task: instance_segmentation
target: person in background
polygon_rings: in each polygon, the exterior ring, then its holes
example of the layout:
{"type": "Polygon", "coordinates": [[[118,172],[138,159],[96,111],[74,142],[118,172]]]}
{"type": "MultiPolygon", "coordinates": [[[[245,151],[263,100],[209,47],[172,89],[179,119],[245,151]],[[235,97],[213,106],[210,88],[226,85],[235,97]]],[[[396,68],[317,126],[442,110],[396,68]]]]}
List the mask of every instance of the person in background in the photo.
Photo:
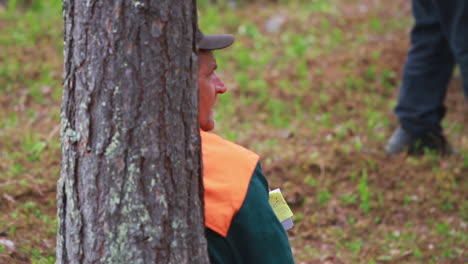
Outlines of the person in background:
{"type": "Polygon", "coordinates": [[[386,154],[394,155],[406,151],[410,154],[423,154],[425,149],[433,150],[443,155],[455,153],[443,134],[441,123],[446,111],[444,104],[448,86],[455,64],[459,64],[465,96],[468,97],[468,0],[412,0],[412,9],[415,21],[411,34],[411,45],[404,68],[402,81],[395,113],[399,119],[400,125],[391,137],[385,147],[386,154]]]}
{"type": "Polygon", "coordinates": [[[230,46],[234,40],[233,35],[204,35],[200,31],[198,35],[199,61],[198,79],[199,93],[199,120],[202,151],[205,211],[205,227],[210,261],[214,264],[249,264],[287,264],[294,263],[291,249],[286,232],[273,211],[269,203],[269,194],[268,183],[261,169],[258,155],[251,151],[209,132],[214,129],[213,108],[216,101],[217,95],[225,93],[227,89],[224,83],[216,73],[217,65],[213,51],[230,46]]]}

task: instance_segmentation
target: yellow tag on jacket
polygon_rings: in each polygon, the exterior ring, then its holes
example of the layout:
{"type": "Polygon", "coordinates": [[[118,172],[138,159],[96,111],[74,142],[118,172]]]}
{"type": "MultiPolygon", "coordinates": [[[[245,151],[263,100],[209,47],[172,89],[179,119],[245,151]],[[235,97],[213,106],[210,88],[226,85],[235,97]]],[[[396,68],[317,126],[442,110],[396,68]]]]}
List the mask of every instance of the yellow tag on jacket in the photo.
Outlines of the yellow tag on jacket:
{"type": "Polygon", "coordinates": [[[217,135],[208,132],[200,131],[201,139],[203,167],[204,196],[205,210],[205,226],[226,238],[228,233],[232,219],[242,206],[245,199],[252,174],[259,160],[259,156],[255,153],[241,146],[226,140],[217,135]]]}

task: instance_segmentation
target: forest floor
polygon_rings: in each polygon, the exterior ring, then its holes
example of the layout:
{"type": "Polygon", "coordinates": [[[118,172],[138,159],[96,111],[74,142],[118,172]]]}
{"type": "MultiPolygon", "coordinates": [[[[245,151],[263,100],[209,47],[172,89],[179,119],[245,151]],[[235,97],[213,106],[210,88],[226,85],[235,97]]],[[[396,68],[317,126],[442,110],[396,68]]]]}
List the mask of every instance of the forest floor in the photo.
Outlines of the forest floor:
{"type": "MultiPolygon", "coordinates": [[[[468,107],[462,91],[459,73],[455,72],[446,100],[447,112],[443,126],[448,139],[461,155],[444,158],[430,152],[416,158],[405,154],[389,157],[383,153],[383,146],[398,124],[393,112],[396,102],[402,67],[409,44],[408,34],[412,24],[410,1],[358,0],[300,0],[242,5],[235,9],[220,6],[211,6],[200,0],[199,24],[205,33],[231,33],[236,35],[236,43],[230,48],[216,53],[220,74],[226,81],[229,91],[218,98],[216,132],[259,153],[272,189],[281,188],[293,210],[295,226],[289,234],[297,264],[329,263],[468,263],[468,107]]],[[[0,10],[0,263],[54,263],[56,227],[56,184],[60,169],[60,148],[59,135],[63,36],[60,0],[31,2],[29,7],[11,5],[0,10]]]]}

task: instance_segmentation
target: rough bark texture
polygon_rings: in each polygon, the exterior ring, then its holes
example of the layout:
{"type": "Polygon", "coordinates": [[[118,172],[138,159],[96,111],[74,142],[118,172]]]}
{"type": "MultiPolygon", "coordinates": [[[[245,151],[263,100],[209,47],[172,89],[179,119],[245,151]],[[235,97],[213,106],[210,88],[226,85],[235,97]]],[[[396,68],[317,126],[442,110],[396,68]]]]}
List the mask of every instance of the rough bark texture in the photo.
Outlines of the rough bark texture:
{"type": "Polygon", "coordinates": [[[62,110],[62,166],[58,189],[58,208],[57,263],[175,263],[208,263],[203,223],[201,166],[197,111],[197,58],[195,54],[196,8],[195,0],[116,0],[112,1],[82,0],[64,0],[65,42],[64,92],[62,110]]]}

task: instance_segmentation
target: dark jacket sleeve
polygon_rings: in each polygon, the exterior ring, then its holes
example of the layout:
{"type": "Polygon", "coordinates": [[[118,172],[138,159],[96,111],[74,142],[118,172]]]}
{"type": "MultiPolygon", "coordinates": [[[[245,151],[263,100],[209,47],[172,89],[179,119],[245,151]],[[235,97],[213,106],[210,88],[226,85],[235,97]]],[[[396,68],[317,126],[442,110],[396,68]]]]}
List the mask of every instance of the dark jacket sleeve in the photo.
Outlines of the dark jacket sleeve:
{"type": "Polygon", "coordinates": [[[240,264],[290,264],[294,262],[287,234],[275,215],[269,203],[268,187],[268,183],[261,169],[260,164],[258,164],[252,176],[245,200],[241,208],[234,217],[229,230],[227,237],[225,238],[208,229],[206,231],[208,242],[208,248],[211,261],[214,264],[227,264],[231,263],[240,264]]]}

